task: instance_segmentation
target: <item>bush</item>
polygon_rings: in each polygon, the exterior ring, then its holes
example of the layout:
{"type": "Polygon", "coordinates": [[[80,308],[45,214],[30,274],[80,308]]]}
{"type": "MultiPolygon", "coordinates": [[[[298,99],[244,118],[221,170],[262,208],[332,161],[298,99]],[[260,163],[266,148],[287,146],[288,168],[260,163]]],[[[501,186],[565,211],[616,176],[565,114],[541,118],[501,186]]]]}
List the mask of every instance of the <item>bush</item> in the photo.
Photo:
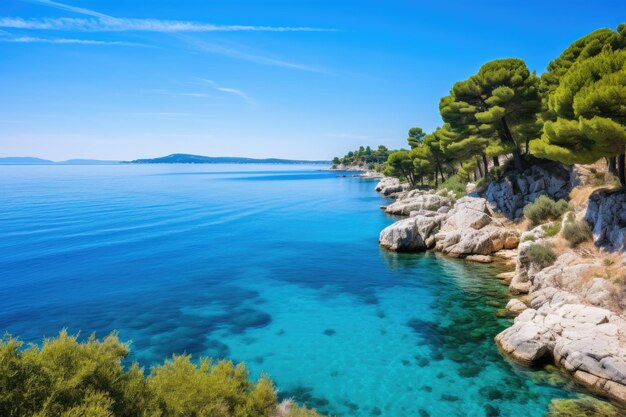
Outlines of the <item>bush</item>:
{"type": "Polygon", "coordinates": [[[538,225],[546,222],[550,220],[555,220],[559,218],[567,211],[569,210],[569,204],[564,200],[560,200],[557,202],[546,196],[542,195],[533,202],[525,206],[523,211],[525,216],[535,225],[538,225]]]}
{"type": "Polygon", "coordinates": [[[545,268],[553,264],[557,257],[550,245],[546,243],[535,243],[530,246],[528,250],[528,257],[531,262],[540,266],[543,268],[545,268]]]}
{"type": "Polygon", "coordinates": [[[560,232],[561,228],[561,223],[560,221],[556,221],[549,224],[542,226],[542,228],[547,236],[549,237],[553,237],[557,235],[560,232]]]}
{"type": "Polygon", "coordinates": [[[466,194],[466,187],[467,183],[458,175],[453,175],[449,177],[443,182],[439,185],[438,189],[446,189],[452,192],[459,198],[466,194]]]}
{"type": "Polygon", "coordinates": [[[526,234],[522,240],[522,242],[531,241],[533,242],[536,241],[537,238],[532,234],[528,234],[527,236],[526,234]]]}
{"type": "MultiPolygon", "coordinates": [[[[146,416],[175,417],[180,416],[269,417],[275,414],[277,404],[276,391],[271,381],[263,375],[257,382],[250,381],[245,365],[202,358],[196,364],[189,355],[176,356],[153,369],[146,378],[143,369],[135,365],[125,368],[121,361],[129,354],[129,349],[113,333],[100,341],[92,337],[82,343],[62,330],[57,338],[45,340],[41,347],[31,345],[24,349],[23,344],[10,336],[0,339],[0,415],[4,417],[41,416],[84,417],[117,417],[146,416]]],[[[298,410],[294,408],[296,415],[312,417],[314,412],[297,414],[298,410]]]]}
{"type": "Polygon", "coordinates": [[[587,222],[584,219],[579,221],[566,222],[563,227],[563,237],[569,242],[571,246],[575,246],[585,241],[591,240],[593,236],[591,229],[587,222]]]}

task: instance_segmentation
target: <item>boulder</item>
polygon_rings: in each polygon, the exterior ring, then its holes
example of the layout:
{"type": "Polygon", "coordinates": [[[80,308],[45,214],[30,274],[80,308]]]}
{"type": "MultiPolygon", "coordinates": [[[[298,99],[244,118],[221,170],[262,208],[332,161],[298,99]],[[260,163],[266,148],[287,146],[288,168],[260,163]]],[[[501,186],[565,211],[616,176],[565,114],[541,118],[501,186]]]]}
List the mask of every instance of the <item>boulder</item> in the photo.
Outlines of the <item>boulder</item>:
{"type": "Polygon", "coordinates": [[[406,196],[400,199],[386,207],[385,212],[394,215],[403,215],[408,216],[413,211],[425,210],[432,211],[436,211],[443,207],[448,207],[452,204],[449,198],[440,195],[419,190],[414,190],[409,192],[406,196]]]}
{"type": "Polygon", "coordinates": [[[508,314],[514,317],[520,315],[524,310],[528,309],[528,306],[518,299],[512,298],[514,299],[509,300],[509,301],[506,306],[506,310],[508,314]]]}
{"type": "Polygon", "coordinates": [[[493,258],[491,256],[487,255],[470,255],[466,257],[466,260],[481,263],[489,263],[493,262],[493,258]]]}
{"type": "Polygon", "coordinates": [[[380,232],[379,243],[382,247],[395,251],[421,251],[433,248],[435,244],[434,235],[438,230],[445,216],[431,212],[431,215],[419,215],[398,221],[387,227],[380,232]]]}
{"type": "Polygon", "coordinates": [[[391,177],[383,177],[377,184],[375,187],[376,191],[387,197],[392,197],[396,194],[403,192],[406,188],[406,186],[402,184],[399,179],[391,177]]]}

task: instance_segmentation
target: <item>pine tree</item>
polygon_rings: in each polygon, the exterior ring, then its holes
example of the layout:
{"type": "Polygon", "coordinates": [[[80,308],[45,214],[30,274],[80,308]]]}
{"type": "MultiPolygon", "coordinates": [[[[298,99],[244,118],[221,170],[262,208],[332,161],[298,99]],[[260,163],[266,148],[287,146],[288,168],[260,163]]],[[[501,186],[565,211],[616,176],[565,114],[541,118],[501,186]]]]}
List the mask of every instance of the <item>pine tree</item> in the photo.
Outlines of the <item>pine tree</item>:
{"type": "Polygon", "coordinates": [[[620,182],[626,186],[626,176],[624,164],[624,151],[626,144],[626,71],[626,50],[613,51],[610,45],[605,45],[601,52],[590,58],[575,62],[561,78],[558,86],[548,98],[549,109],[556,116],[556,120],[546,122],[540,139],[531,142],[531,151],[537,156],[569,164],[578,163],[591,163],[603,157],[618,157],[618,167],[620,182]]]}
{"type": "Polygon", "coordinates": [[[440,102],[440,110],[443,120],[459,135],[461,140],[472,140],[474,144],[481,139],[487,139],[493,142],[501,142],[498,147],[510,149],[516,169],[522,170],[522,144],[538,135],[539,126],[536,120],[541,107],[541,100],[538,89],[538,79],[535,74],[530,72],[522,60],[512,58],[492,61],[482,66],[477,74],[464,81],[458,82],[454,85],[449,96],[442,98],[440,102]]]}

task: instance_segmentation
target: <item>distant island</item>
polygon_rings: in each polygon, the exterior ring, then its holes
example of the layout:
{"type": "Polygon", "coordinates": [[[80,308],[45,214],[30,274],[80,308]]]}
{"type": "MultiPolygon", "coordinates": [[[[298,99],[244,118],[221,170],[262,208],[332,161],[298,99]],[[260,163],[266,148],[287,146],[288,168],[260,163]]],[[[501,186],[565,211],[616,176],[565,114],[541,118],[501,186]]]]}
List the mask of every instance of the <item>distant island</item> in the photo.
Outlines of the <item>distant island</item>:
{"type": "Polygon", "coordinates": [[[240,157],[210,157],[198,155],[186,154],[172,154],[163,157],[144,159],[138,159],[130,161],[99,160],[89,159],[73,159],[62,161],[55,161],[33,157],[0,157],[0,165],[104,165],[127,164],[216,164],[220,163],[235,164],[329,164],[332,162],[319,160],[314,161],[304,160],[296,160],[272,158],[261,159],[240,157]]]}
{"type": "Polygon", "coordinates": [[[261,159],[238,157],[211,157],[187,154],[172,154],[163,157],[148,159],[139,159],[131,161],[128,163],[139,164],[211,164],[220,163],[243,164],[252,164],[256,163],[271,164],[330,164],[330,161],[321,161],[297,160],[270,158],[261,159]]]}

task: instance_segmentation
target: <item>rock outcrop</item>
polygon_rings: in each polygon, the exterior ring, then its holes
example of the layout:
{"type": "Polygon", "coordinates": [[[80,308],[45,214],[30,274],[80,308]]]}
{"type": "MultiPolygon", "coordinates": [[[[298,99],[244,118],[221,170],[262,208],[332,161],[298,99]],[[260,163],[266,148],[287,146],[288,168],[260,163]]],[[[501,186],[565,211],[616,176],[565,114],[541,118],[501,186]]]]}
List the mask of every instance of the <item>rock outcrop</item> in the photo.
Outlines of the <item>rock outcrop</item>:
{"type": "Polygon", "coordinates": [[[526,365],[535,365],[550,361],[572,374],[573,378],[591,389],[626,403],[626,320],[616,311],[615,288],[609,280],[594,276],[594,272],[602,270],[602,262],[594,258],[582,259],[579,255],[569,251],[559,256],[554,264],[544,269],[529,262],[525,252],[532,242],[520,243],[517,267],[510,288],[511,292],[528,292],[529,307],[524,309],[516,318],[513,325],[496,336],[496,342],[502,351],[514,359],[526,365]]]}
{"type": "Polygon", "coordinates": [[[430,211],[436,211],[443,207],[449,207],[453,204],[448,197],[422,190],[412,190],[400,199],[386,207],[385,212],[389,214],[406,216],[411,214],[411,212],[423,210],[430,211]]]}
{"type": "Polygon", "coordinates": [[[496,336],[496,341],[500,349],[516,360],[527,365],[534,365],[550,361],[571,373],[576,380],[590,388],[620,401],[626,402],[626,321],[618,315],[606,309],[575,303],[571,294],[563,294],[553,293],[551,299],[537,308],[526,308],[515,320],[513,325],[496,336]]]}
{"type": "Polygon", "coordinates": [[[556,200],[567,198],[572,188],[576,185],[578,180],[574,170],[556,162],[542,165],[534,165],[522,173],[511,178],[507,177],[491,183],[484,194],[484,198],[491,204],[494,210],[512,219],[522,217],[524,206],[534,201],[541,195],[546,195],[556,200]]]}
{"type": "Polygon", "coordinates": [[[445,218],[445,214],[438,214],[433,211],[428,214],[422,214],[398,221],[387,227],[380,233],[379,241],[380,245],[390,250],[397,251],[423,251],[428,249],[432,249],[435,245],[435,235],[445,218]]]}
{"type": "Polygon", "coordinates": [[[396,178],[390,177],[383,177],[378,183],[374,189],[381,194],[386,197],[393,198],[398,194],[403,192],[408,186],[401,184],[400,180],[396,178]]]}
{"type": "Polygon", "coordinates": [[[585,216],[585,220],[591,225],[596,245],[611,251],[619,250],[623,251],[626,250],[626,191],[620,190],[618,191],[600,191],[593,194],[590,197],[585,216]]]}
{"type": "MultiPolygon", "coordinates": [[[[384,208],[387,213],[397,215],[411,215],[408,219],[401,220],[389,226],[382,231],[379,238],[380,245],[393,251],[421,251],[435,248],[437,250],[453,257],[465,257],[475,255],[487,256],[502,249],[511,249],[516,247],[519,242],[518,233],[504,226],[502,219],[496,219],[485,199],[476,197],[463,197],[454,204],[448,196],[428,191],[414,190],[404,194],[394,203],[384,208]]],[[[488,260],[484,257],[475,259],[480,262],[488,260]]],[[[379,190],[384,190],[386,186],[381,186],[379,190]]]]}
{"type": "Polygon", "coordinates": [[[489,255],[502,249],[511,249],[517,247],[519,240],[519,236],[517,232],[506,227],[501,220],[494,217],[485,199],[474,197],[464,197],[457,201],[453,208],[448,213],[439,233],[435,236],[436,244],[436,250],[453,257],[465,257],[471,255],[489,255]]]}

